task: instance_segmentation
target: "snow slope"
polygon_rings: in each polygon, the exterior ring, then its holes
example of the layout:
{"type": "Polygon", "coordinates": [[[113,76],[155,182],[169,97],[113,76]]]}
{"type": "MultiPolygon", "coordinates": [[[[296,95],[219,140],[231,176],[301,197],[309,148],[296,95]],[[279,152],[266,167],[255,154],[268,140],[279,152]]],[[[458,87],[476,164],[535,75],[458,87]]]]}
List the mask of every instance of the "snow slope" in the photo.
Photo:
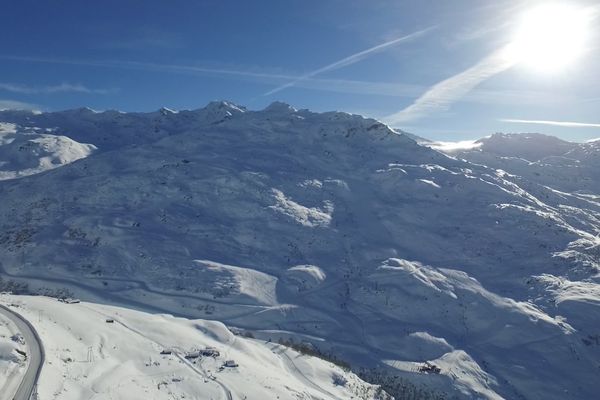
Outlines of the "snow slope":
{"type": "Polygon", "coordinates": [[[314,113],[278,103],[261,111],[251,111],[224,101],[193,111],[130,114],[77,110],[50,114],[0,113],[7,122],[75,132],[74,140],[93,143],[100,149],[89,157],[41,175],[0,183],[0,226],[0,265],[4,288],[53,294],[70,292],[96,303],[118,304],[154,312],[217,320],[263,339],[301,339],[376,376],[398,377],[457,398],[592,399],[600,388],[595,382],[600,356],[597,291],[599,276],[600,193],[594,155],[580,159],[581,169],[544,168],[542,164],[517,159],[518,169],[500,168],[492,163],[505,156],[487,156],[484,163],[453,158],[422,145],[374,120],[343,113],[314,113]],[[439,375],[418,370],[427,360],[440,367],[439,375]]]}
{"type": "Polygon", "coordinates": [[[44,131],[38,128],[28,128],[24,129],[13,123],[0,123],[0,180],[13,179],[39,173],[56,168],[86,157],[93,153],[97,148],[93,145],[79,143],[65,136],[51,134],[52,131],[44,131]]]}
{"type": "Polygon", "coordinates": [[[0,300],[5,304],[11,304],[33,323],[45,346],[47,361],[42,371],[38,389],[41,399],[74,400],[96,398],[127,399],[264,399],[268,398],[291,399],[375,399],[377,387],[365,383],[353,374],[320,359],[302,355],[282,345],[233,335],[222,323],[200,320],[190,320],[159,314],[154,315],[128,309],[91,303],[65,304],[48,297],[4,296],[0,300]],[[185,356],[206,348],[213,348],[220,352],[219,357],[205,356],[189,360],[185,356]],[[226,360],[234,360],[238,367],[221,368],[226,360]],[[170,350],[171,354],[159,354],[164,350],[170,350]]]}

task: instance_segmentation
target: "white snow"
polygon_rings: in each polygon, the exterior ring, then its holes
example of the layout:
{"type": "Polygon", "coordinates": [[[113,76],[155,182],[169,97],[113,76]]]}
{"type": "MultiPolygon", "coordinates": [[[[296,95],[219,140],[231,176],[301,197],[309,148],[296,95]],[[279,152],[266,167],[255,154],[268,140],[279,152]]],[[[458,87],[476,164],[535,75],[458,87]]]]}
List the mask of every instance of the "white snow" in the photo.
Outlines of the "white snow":
{"type": "Polygon", "coordinates": [[[92,303],[66,304],[51,298],[2,295],[0,299],[4,304],[15,304],[19,312],[30,320],[40,335],[46,352],[46,361],[40,378],[38,390],[41,399],[72,400],[95,398],[105,398],[129,400],[144,399],[243,399],[254,400],[274,398],[295,400],[305,398],[333,399],[372,398],[377,388],[362,381],[353,374],[320,359],[302,355],[282,345],[233,335],[222,323],[200,320],[190,320],[157,314],[149,314],[129,309],[92,303]],[[214,348],[221,353],[218,357],[203,357],[187,360],[185,355],[209,347],[214,348]],[[343,386],[335,385],[333,377],[337,375],[342,376],[347,383],[343,386]],[[221,368],[226,360],[234,360],[238,367],[221,368]],[[161,350],[171,350],[173,354],[161,355],[161,350]]]}
{"type": "Polygon", "coordinates": [[[86,157],[93,153],[97,148],[93,145],[79,143],[65,136],[59,136],[44,132],[38,129],[23,129],[16,124],[6,123],[0,123],[0,180],[14,179],[20,177],[32,175],[56,168],[86,157]]]}
{"type": "Polygon", "coordinates": [[[288,288],[292,288],[296,291],[300,292],[316,288],[324,282],[326,278],[326,273],[320,267],[313,265],[297,265],[287,269],[284,276],[284,282],[288,288]]]}
{"type": "Polygon", "coordinates": [[[195,260],[196,265],[201,269],[198,285],[205,285],[217,295],[226,293],[228,298],[240,301],[244,300],[252,302],[262,305],[277,305],[275,290],[277,283],[277,278],[267,274],[252,269],[232,266],[206,260],[195,260]]]}
{"type": "Polygon", "coordinates": [[[436,188],[441,188],[441,186],[437,184],[432,180],[426,179],[419,179],[419,181],[420,181],[436,188]]]}
{"type": "Polygon", "coordinates": [[[552,293],[556,304],[559,305],[564,302],[588,303],[596,305],[600,305],[600,285],[591,281],[571,281],[567,278],[557,277],[550,274],[542,274],[544,275],[533,277],[540,283],[547,286],[546,290],[552,293]]]}
{"type": "Polygon", "coordinates": [[[309,227],[327,227],[331,220],[331,215],[333,211],[333,206],[330,202],[326,202],[322,208],[310,207],[306,207],[286,197],[284,193],[277,189],[272,189],[276,204],[269,207],[272,209],[291,218],[302,225],[309,227]]]}

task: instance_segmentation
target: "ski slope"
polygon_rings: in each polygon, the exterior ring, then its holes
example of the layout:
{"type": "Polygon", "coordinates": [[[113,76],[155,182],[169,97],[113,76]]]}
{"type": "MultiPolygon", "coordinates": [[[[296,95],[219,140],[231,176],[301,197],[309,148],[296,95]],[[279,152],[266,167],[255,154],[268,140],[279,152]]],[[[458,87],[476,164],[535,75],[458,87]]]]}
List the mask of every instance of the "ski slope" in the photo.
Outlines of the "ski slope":
{"type": "Polygon", "coordinates": [[[111,398],[116,399],[255,399],[268,398],[293,399],[374,399],[377,388],[362,381],[353,374],[320,359],[302,355],[279,344],[235,336],[221,323],[202,320],[190,320],[159,314],[150,314],[130,309],[91,303],[65,304],[52,298],[2,295],[0,301],[23,314],[34,324],[47,350],[47,360],[42,371],[38,388],[40,398],[67,399],[111,398]],[[219,357],[205,356],[189,359],[185,355],[210,347],[220,352],[219,357]],[[235,360],[237,367],[221,367],[226,360],[235,360]],[[333,377],[343,377],[346,385],[336,385],[333,377]],[[160,354],[167,349],[172,354],[160,354]]]}

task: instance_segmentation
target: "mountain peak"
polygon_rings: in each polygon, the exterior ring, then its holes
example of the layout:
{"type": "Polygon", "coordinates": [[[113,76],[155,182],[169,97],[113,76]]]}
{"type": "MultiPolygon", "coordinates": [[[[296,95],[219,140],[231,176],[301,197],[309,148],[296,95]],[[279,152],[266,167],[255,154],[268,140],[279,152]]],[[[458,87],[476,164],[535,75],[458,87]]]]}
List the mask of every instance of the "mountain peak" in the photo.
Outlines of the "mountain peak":
{"type": "Polygon", "coordinates": [[[157,111],[161,114],[165,116],[168,115],[175,114],[179,113],[177,111],[170,109],[166,107],[162,107],[157,111]]]}
{"type": "Polygon", "coordinates": [[[237,105],[231,102],[222,100],[218,101],[212,101],[207,104],[202,110],[218,112],[219,111],[228,111],[232,113],[241,113],[246,112],[245,107],[237,105]]]}
{"type": "Polygon", "coordinates": [[[274,101],[276,102],[273,102],[262,111],[266,111],[269,112],[288,113],[292,113],[297,111],[297,109],[288,104],[284,102],[278,101],[274,101]]]}
{"type": "Polygon", "coordinates": [[[569,143],[568,142],[557,137],[545,134],[537,133],[507,133],[497,132],[493,134],[484,138],[480,139],[480,141],[507,140],[518,141],[551,141],[556,142],[569,143]]]}
{"type": "Polygon", "coordinates": [[[96,114],[100,113],[98,111],[86,106],[87,107],[81,107],[73,109],[61,111],[61,113],[68,114],[77,115],[96,114]]]}
{"type": "Polygon", "coordinates": [[[522,158],[531,161],[536,161],[546,157],[562,155],[577,145],[572,143],[553,136],[537,133],[497,133],[479,140],[476,142],[482,144],[481,149],[488,152],[501,156],[509,156],[522,158]]]}

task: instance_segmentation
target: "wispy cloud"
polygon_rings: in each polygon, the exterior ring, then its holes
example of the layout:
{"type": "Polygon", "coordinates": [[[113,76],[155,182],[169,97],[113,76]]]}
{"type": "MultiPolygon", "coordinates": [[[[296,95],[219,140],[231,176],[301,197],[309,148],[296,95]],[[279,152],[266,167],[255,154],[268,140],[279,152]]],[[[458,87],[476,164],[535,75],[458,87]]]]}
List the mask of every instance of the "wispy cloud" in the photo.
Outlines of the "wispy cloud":
{"type": "Polygon", "coordinates": [[[293,86],[301,81],[312,78],[320,74],[342,68],[360,61],[372,55],[397,45],[403,42],[409,41],[421,36],[436,28],[434,27],[431,27],[397,38],[359,52],[351,55],[333,63],[313,71],[275,88],[265,93],[265,96],[271,95],[293,86]]]}
{"type": "Polygon", "coordinates": [[[62,83],[57,85],[45,86],[31,86],[13,83],[0,82],[0,90],[23,94],[43,94],[66,93],[70,92],[73,93],[102,94],[109,94],[118,92],[118,89],[114,88],[110,89],[93,89],[80,84],[62,83]]]}
{"type": "Polygon", "coordinates": [[[516,64],[516,61],[507,56],[508,48],[502,48],[470,68],[452,77],[438,83],[433,86],[409,106],[397,113],[390,115],[384,119],[387,123],[394,124],[403,123],[420,119],[432,113],[446,111],[452,103],[465,96],[480,84],[493,76],[510,68],[516,64]]]}
{"type": "Polygon", "coordinates": [[[1,99],[0,100],[0,111],[9,109],[24,110],[39,110],[39,106],[32,104],[13,100],[1,99]]]}
{"type": "Polygon", "coordinates": [[[138,70],[163,73],[207,76],[219,76],[271,84],[282,84],[292,81],[297,81],[296,85],[307,89],[320,90],[343,93],[349,93],[409,97],[414,97],[424,89],[420,86],[398,83],[329,79],[305,78],[300,80],[301,76],[264,69],[251,69],[217,68],[194,65],[168,64],[163,64],[148,62],[117,60],[98,60],[70,59],[0,55],[0,60],[48,64],[57,64],[129,70],[138,70]]]}
{"type": "MultiPolygon", "coordinates": [[[[266,69],[218,68],[196,65],[164,64],[134,61],[69,59],[15,56],[10,55],[0,55],[0,60],[49,64],[75,65],[84,67],[105,68],[128,70],[138,70],[158,73],[177,74],[196,76],[217,76],[245,81],[258,82],[273,85],[281,85],[291,81],[296,81],[295,86],[313,90],[362,95],[383,96],[406,98],[415,98],[427,90],[426,86],[394,82],[337,79],[313,77],[300,79],[302,76],[266,69]]],[[[473,102],[485,104],[497,104],[548,103],[552,104],[571,100],[565,95],[558,96],[552,93],[522,90],[490,90],[476,89],[465,95],[463,101],[473,102]]]]}
{"type": "Polygon", "coordinates": [[[522,124],[546,125],[563,127],[582,128],[600,128],[600,123],[586,123],[578,122],[562,121],[540,120],[535,120],[513,119],[500,119],[501,122],[515,123],[522,124]]]}
{"type": "Polygon", "coordinates": [[[460,21],[455,33],[449,35],[445,43],[451,48],[460,45],[464,45],[470,42],[484,39],[488,41],[493,41],[495,37],[501,36],[499,32],[505,32],[515,25],[515,18],[511,18],[511,16],[520,14],[526,6],[522,1],[504,0],[500,0],[492,2],[479,2],[469,9],[459,8],[455,9],[448,19],[452,21],[460,21]]]}
{"type": "Polygon", "coordinates": [[[258,79],[267,79],[271,81],[278,79],[282,82],[297,77],[289,75],[258,71],[244,70],[240,70],[229,68],[215,68],[192,65],[162,64],[149,62],[128,61],[118,60],[92,60],[70,59],[19,56],[7,55],[0,55],[0,59],[13,61],[52,64],[75,65],[80,66],[123,69],[151,71],[190,74],[216,75],[231,76],[258,79]]]}

